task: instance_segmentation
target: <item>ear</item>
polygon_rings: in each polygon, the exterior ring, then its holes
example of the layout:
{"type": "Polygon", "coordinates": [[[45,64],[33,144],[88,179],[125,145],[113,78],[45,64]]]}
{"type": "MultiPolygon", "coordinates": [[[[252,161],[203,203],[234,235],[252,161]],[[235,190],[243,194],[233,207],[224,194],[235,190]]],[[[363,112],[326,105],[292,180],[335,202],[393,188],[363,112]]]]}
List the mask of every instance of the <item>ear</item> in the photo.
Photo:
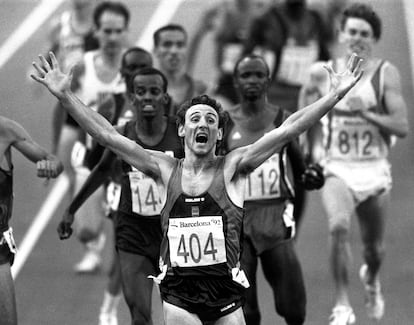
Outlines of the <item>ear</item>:
{"type": "Polygon", "coordinates": [[[184,138],[185,133],[185,129],[183,124],[180,124],[178,127],[178,136],[184,138]]]}
{"type": "Polygon", "coordinates": [[[217,136],[217,140],[221,141],[223,138],[223,128],[219,128],[218,131],[217,136]]]}
{"type": "Polygon", "coordinates": [[[163,104],[166,105],[170,102],[170,97],[168,93],[165,93],[163,96],[163,104]]]}

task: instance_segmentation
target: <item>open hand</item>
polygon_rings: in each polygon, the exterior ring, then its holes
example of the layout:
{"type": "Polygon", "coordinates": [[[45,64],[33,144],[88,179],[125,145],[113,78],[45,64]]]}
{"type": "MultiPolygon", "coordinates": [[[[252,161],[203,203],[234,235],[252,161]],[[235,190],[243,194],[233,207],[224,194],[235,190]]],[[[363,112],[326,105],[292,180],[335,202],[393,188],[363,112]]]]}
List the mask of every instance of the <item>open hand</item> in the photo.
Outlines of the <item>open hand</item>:
{"type": "Polygon", "coordinates": [[[340,73],[335,72],[330,65],[324,66],[329,74],[330,86],[330,90],[335,92],[340,99],[344,97],[347,92],[359,81],[362,76],[363,72],[361,68],[361,64],[363,60],[355,53],[353,53],[348,61],[346,70],[344,72],[340,73]]]}
{"type": "Polygon", "coordinates": [[[65,91],[71,90],[70,89],[73,72],[73,67],[68,74],[63,73],[60,68],[57,60],[53,52],[49,52],[51,63],[50,65],[43,55],[39,55],[40,63],[33,62],[33,65],[37,72],[37,75],[31,74],[31,78],[43,85],[55,96],[59,99],[63,98],[65,91]]]}

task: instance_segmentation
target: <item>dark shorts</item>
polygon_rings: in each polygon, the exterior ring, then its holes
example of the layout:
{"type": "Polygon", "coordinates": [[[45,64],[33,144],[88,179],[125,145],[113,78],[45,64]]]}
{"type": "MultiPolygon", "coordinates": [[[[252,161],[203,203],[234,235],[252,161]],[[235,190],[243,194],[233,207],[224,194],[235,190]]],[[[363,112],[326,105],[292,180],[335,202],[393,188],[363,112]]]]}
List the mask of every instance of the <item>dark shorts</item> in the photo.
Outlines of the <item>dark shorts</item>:
{"type": "Polygon", "coordinates": [[[285,208],[285,200],[278,201],[275,205],[275,200],[263,202],[264,201],[256,202],[250,201],[245,203],[245,215],[243,221],[243,225],[244,237],[251,242],[256,251],[259,256],[262,252],[272,248],[284,241],[291,239],[292,231],[291,227],[286,227],[285,223],[283,219],[283,215],[285,208]]]}
{"type": "Polygon", "coordinates": [[[3,243],[5,244],[0,244],[0,265],[2,265],[8,263],[11,265],[13,264],[15,254],[11,252],[7,243],[3,243]]]}
{"type": "Polygon", "coordinates": [[[166,302],[184,309],[191,313],[197,314],[201,321],[205,322],[210,321],[214,321],[222,317],[231,313],[241,307],[244,303],[245,288],[235,282],[230,278],[218,278],[210,279],[195,277],[176,277],[167,275],[159,286],[162,300],[166,302]]]}
{"type": "Polygon", "coordinates": [[[114,220],[115,232],[116,248],[129,253],[141,255],[148,257],[153,263],[158,270],[159,260],[160,246],[162,238],[162,234],[160,217],[155,217],[147,218],[128,214],[118,211],[115,216],[114,220]]]}

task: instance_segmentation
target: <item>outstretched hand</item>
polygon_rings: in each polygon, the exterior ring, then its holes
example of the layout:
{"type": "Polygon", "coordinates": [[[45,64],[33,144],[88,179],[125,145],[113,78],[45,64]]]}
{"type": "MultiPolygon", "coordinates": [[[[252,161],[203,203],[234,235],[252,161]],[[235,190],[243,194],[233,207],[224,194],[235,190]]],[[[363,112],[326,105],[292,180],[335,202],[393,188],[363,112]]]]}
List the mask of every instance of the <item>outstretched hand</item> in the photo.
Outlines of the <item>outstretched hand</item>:
{"type": "Polygon", "coordinates": [[[346,94],[360,79],[362,77],[363,71],[361,68],[361,64],[363,59],[359,57],[356,53],[353,53],[348,61],[346,71],[339,73],[335,72],[329,64],[323,67],[328,71],[330,83],[330,90],[335,92],[338,98],[342,99],[346,94]]]}
{"type": "Polygon", "coordinates": [[[73,72],[72,68],[68,74],[63,73],[60,68],[56,57],[53,52],[49,52],[51,63],[50,65],[43,55],[39,55],[40,63],[33,62],[33,65],[37,72],[37,75],[31,73],[31,78],[43,85],[55,96],[59,99],[63,98],[65,91],[70,90],[73,72]]]}

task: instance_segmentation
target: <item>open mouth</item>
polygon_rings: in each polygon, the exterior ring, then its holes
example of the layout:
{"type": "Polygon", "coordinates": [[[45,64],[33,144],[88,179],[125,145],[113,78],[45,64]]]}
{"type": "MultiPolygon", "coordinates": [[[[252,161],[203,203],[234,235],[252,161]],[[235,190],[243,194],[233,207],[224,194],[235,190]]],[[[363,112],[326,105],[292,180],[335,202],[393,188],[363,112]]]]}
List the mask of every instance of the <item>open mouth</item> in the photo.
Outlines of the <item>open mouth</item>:
{"type": "Polygon", "coordinates": [[[206,134],[199,134],[195,137],[197,138],[195,139],[197,143],[207,143],[208,138],[206,134]]]}

